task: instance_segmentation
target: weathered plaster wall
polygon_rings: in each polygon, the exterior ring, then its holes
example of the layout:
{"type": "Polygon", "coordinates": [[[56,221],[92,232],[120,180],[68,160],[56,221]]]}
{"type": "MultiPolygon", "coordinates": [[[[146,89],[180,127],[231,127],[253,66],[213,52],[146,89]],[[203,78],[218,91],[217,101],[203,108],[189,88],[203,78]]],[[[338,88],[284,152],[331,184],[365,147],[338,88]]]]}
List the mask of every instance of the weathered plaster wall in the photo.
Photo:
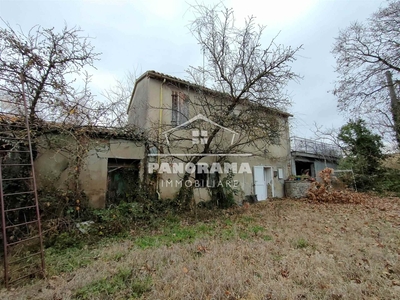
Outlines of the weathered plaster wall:
{"type": "Polygon", "coordinates": [[[147,117],[148,113],[149,105],[148,101],[149,97],[148,92],[148,87],[149,79],[145,78],[138,83],[135,92],[132,102],[132,104],[129,108],[128,116],[128,120],[129,124],[135,125],[139,128],[146,128],[147,117]]]}
{"type": "Polygon", "coordinates": [[[144,146],[134,142],[120,139],[114,139],[105,141],[90,150],[85,161],[86,166],[81,173],[80,179],[84,190],[91,200],[91,204],[95,207],[104,207],[106,203],[107,181],[107,166],[108,158],[133,159],[143,160],[145,151],[144,146]]]}
{"type": "MultiPolygon", "coordinates": [[[[145,151],[144,147],[141,143],[120,139],[91,139],[87,144],[88,152],[85,154],[79,179],[81,187],[89,199],[89,203],[92,207],[99,208],[105,207],[106,203],[107,181],[107,172],[108,158],[135,159],[143,160],[145,151]]],[[[42,146],[38,148],[38,155],[35,161],[35,169],[37,176],[39,188],[45,188],[46,186],[53,185],[57,188],[63,189],[67,189],[68,179],[73,175],[74,161],[76,157],[71,150],[77,145],[71,138],[58,136],[61,140],[65,138],[64,142],[67,143],[70,150],[61,148],[55,149],[50,149],[43,139],[42,146]]]]}
{"type": "MultiPolygon", "coordinates": [[[[145,127],[151,137],[157,138],[160,112],[162,117],[162,132],[172,128],[171,121],[172,93],[178,91],[185,92],[193,102],[199,95],[192,90],[184,89],[180,89],[167,82],[163,84],[160,80],[146,78],[141,81],[147,83],[137,87],[135,99],[140,99],[140,102],[133,101],[131,109],[141,111],[135,107],[147,97],[147,110],[142,110],[142,114],[147,113],[145,127]],[[140,89],[147,89],[146,97],[140,96],[143,92],[138,93],[140,89]],[[162,102],[162,110],[159,109],[162,102]],[[162,94],[162,101],[159,100],[162,94]]],[[[274,176],[274,185],[275,197],[284,197],[284,186],[283,181],[289,174],[288,167],[290,158],[289,131],[288,119],[283,117],[278,117],[283,129],[280,139],[280,145],[269,145],[262,153],[255,147],[248,147],[243,151],[255,154],[253,157],[239,158],[241,157],[230,158],[230,162],[248,162],[252,168],[255,166],[267,166],[272,167],[273,171],[277,171],[281,167],[285,176],[281,180],[274,176]]],[[[159,189],[162,198],[174,198],[180,188],[174,185],[165,186],[168,178],[174,183],[180,180],[180,175],[166,174],[160,174],[159,189]]],[[[254,194],[254,181],[253,174],[237,174],[234,179],[240,180],[242,192],[238,196],[238,201],[244,200],[244,195],[254,194]]],[[[197,201],[205,200],[209,200],[210,193],[207,188],[196,188],[194,194],[197,201]]],[[[189,118],[192,118],[200,112],[193,109],[197,106],[190,105],[189,118]]],[[[134,117],[143,118],[143,116],[137,116],[137,114],[130,114],[130,122],[134,124],[134,117]]],[[[201,162],[213,162],[209,159],[202,159],[201,162]]],[[[164,159],[159,162],[167,161],[172,162],[169,159],[164,159]]],[[[178,148],[174,153],[180,153],[178,148]]]]}
{"type": "MultiPolygon", "coordinates": [[[[253,166],[261,166],[270,167],[276,172],[280,167],[283,171],[283,178],[274,177],[274,197],[284,197],[285,193],[284,188],[284,179],[288,177],[289,173],[288,164],[288,157],[283,155],[280,157],[272,157],[267,155],[263,157],[256,156],[252,157],[231,157],[229,161],[232,163],[238,163],[238,169],[241,163],[249,163],[252,174],[246,173],[239,173],[235,174],[233,180],[237,180],[239,183],[239,192],[235,199],[239,203],[246,197],[244,196],[254,194],[254,187],[253,166]]],[[[174,174],[162,173],[164,174],[159,174],[159,188],[162,198],[175,198],[180,186],[175,183],[180,181],[182,176],[174,174]],[[173,183],[167,184],[168,179],[173,183]]],[[[194,195],[197,202],[210,200],[210,193],[208,189],[204,187],[194,189],[194,195]]],[[[210,166],[216,159],[209,157],[201,160],[201,163],[207,162],[210,166]]],[[[194,175],[189,179],[194,183],[194,175]]],[[[221,177],[225,176],[227,175],[223,173],[221,177]]]]}

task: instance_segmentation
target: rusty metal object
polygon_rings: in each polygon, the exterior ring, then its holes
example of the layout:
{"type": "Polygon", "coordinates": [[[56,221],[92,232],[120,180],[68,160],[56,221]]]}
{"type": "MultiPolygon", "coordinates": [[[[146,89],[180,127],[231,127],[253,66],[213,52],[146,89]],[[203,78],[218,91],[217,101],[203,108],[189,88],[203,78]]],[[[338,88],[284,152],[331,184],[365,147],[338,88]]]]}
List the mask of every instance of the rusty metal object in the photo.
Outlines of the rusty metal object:
{"type": "Polygon", "coordinates": [[[4,283],[6,287],[21,281],[23,279],[38,275],[45,276],[45,268],[43,244],[37,188],[35,175],[30,126],[24,88],[24,83],[22,77],[22,103],[16,103],[6,100],[0,99],[0,133],[0,193],[2,236],[4,253],[4,283]],[[11,105],[20,106],[19,113],[2,111],[3,108],[11,105]],[[14,162],[15,158],[19,159],[26,154],[24,163],[14,162]],[[24,176],[16,175],[22,170],[28,174],[24,176]],[[13,184],[18,186],[18,190],[14,189],[13,184]],[[26,251],[25,255],[21,256],[22,251],[26,251]],[[7,187],[11,185],[12,189],[7,187]]]}

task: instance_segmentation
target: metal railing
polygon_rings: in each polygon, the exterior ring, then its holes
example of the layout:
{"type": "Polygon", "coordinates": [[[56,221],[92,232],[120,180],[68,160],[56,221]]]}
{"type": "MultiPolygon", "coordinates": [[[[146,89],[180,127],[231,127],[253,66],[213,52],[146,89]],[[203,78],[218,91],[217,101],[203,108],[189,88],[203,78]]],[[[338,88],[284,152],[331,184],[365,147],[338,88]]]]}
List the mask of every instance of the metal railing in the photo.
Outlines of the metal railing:
{"type": "Polygon", "coordinates": [[[329,157],[338,158],[342,156],[341,149],[335,145],[318,141],[316,140],[309,139],[297,137],[291,137],[291,151],[301,152],[304,153],[316,155],[324,157],[329,157]]]}

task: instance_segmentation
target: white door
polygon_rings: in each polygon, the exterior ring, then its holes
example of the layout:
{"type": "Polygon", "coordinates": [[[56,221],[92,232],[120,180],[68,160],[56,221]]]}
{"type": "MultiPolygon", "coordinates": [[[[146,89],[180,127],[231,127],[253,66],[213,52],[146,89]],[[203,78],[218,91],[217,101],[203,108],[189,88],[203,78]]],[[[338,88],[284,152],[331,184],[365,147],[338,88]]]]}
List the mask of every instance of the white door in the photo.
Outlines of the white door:
{"type": "Polygon", "coordinates": [[[254,170],[253,174],[254,178],[254,185],[255,193],[257,196],[257,200],[260,201],[266,200],[267,196],[267,187],[266,183],[265,170],[264,166],[254,166],[254,170]]]}
{"type": "Polygon", "coordinates": [[[274,188],[273,171],[272,167],[265,167],[264,171],[266,180],[267,190],[267,196],[266,198],[272,197],[276,196],[274,194],[274,188]]]}

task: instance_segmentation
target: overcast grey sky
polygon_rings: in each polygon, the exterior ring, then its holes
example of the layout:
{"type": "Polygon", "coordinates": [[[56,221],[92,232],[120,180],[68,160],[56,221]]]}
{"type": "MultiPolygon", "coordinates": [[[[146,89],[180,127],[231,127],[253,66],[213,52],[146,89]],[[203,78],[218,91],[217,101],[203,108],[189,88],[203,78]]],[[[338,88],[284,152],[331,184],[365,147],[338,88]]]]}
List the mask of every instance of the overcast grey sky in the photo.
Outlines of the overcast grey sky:
{"type": "MultiPolygon", "coordinates": [[[[25,32],[36,24],[46,27],[61,28],[65,23],[69,26],[80,26],[88,36],[96,37],[93,41],[97,51],[102,53],[100,61],[96,62],[97,70],[90,70],[93,75],[92,88],[99,98],[100,91],[113,85],[116,79],[121,79],[127,71],[136,71],[137,76],[148,70],[154,70],[182,78],[187,79],[185,71],[190,65],[199,65],[202,61],[201,51],[194,38],[190,34],[186,26],[193,17],[188,9],[187,0],[150,0],[144,1],[132,0],[96,1],[60,0],[36,1],[0,0],[0,16],[13,27],[19,24],[25,32]]],[[[338,127],[346,121],[337,111],[335,98],[329,91],[333,89],[335,61],[331,53],[332,45],[339,31],[355,21],[363,21],[379,8],[385,2],[381,0],[266,0],[262,1],[250,0],[226,0],[224,5],[234,9],[236,18],[242,20],[249,15],[257,16],[257,23],[267,25],[264,37],[265,45],[279,32],[278,42],[285,45],[297,46],[302,45],[304,49],[298,54],[298,59],[293,65],[293,69],[304,77],[299,83],[290,83],[288,89],[293,101],[293,106],[288,109],[294,116],[292,123],[292,135],[312,137],[313,122],[328,127],[338,127]]],[[[215,3],[218,1],[198,0],[205,3],[215,3]]]]}

